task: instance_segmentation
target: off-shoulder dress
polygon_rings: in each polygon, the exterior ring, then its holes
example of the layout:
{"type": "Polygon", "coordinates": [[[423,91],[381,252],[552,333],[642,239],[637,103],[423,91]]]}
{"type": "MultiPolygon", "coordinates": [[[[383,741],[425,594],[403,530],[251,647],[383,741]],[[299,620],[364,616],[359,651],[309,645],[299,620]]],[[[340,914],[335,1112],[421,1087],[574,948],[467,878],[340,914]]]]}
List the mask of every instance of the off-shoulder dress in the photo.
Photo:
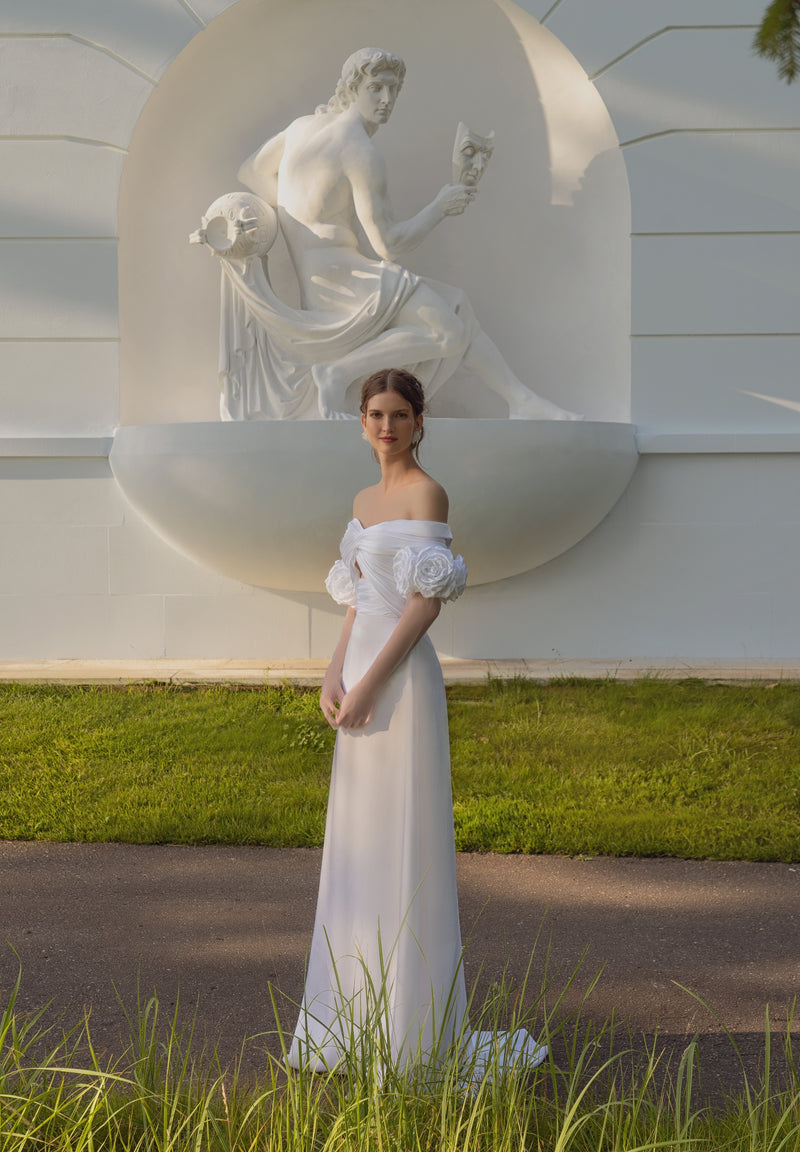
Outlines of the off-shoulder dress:
{"type": "MultiPolygon", "coordinates": [[[[441,669],[431,639],[425,634],[384,685],[371,722],[362,729],[339,729],[336,737],[317,907],[303,1001],[288,1060],[291,1067],[334,1068],[365,1029],[379,1032],[393,1062],[449,1047],[463,1032],[466,1001],[458,907],[446,700],[441,669]]],[[[333,567],[325,584],[334,599],[357,610],[342,669],[345,690],[359,681],[388,640],[409,598],[416,593],[450,601],[466,587],[466,565],[450,549],[452,534],[445,523],[402,519],[363,527],[356,518],[349,523],[341,544],[341,558],[333,567]]]]}

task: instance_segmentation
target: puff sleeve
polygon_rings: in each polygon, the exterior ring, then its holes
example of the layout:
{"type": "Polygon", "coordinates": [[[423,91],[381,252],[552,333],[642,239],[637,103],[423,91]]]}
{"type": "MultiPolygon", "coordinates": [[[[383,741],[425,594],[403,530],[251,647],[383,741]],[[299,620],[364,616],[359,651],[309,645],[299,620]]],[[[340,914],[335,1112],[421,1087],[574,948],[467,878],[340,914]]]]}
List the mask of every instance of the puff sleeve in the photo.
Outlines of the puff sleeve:
{"type": "Polygon", "coordinates": [[[352,607],[356,607],[356,591],[351,572],[349,566],[341,559],[336,561],[331,568],[325,581],[326,589],[335,602],[339,604],[352,607]]]}
{"type": "Polygon", "coordinates": [[[454,556],[449,548],[439,542],[419,547],[406,546],[398,551],[394,559],[393,572],[398,591],[402,597],[408,598],[418,592],[425,598],[437,598],[444,601],[454,600],[462,594],[466,586],[467,568],[462,556],[454,556]]]}

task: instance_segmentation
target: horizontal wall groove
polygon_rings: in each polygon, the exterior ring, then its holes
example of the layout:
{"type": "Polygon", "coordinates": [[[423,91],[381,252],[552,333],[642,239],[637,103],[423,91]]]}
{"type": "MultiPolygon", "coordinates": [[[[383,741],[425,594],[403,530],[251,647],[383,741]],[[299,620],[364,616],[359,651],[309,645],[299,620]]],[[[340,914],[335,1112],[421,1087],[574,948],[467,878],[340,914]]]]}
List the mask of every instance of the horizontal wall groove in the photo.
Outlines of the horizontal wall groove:
{"type": "Polygon", "coordinates": [[[643,455],[772,455],[779,454],[794,455],[800,452],[800,433],[788,431],[776,432],[757,432],[743,430],[688,432],[661,432],[656,429],[641,429],[636,432],[638,452],[643,455]]]}
{"type": "Polygon", "coordinates": [[[589,76],[590,81],[595,81],[618,63],[630,56],[643,47],[664,35],[679,31],[701,31],[740,30],[755,31],[758,25],[731,25],[727,24],[711,25],[704,24],[690,25],[668,25],[647,36],[613,59],[589,76]]]}
{"type": "Polygon", "coordinates": [[[46,436],[39,435],[18,437],[0,435],[0,458],[13,459],[79,458],[84,459],[108,457],[113,441],[113,434],[104,435],[46,436]]]}
{"type": "MultiPolygon", "coordinates": [[[[642,454],[754,454],[795,453],[800,452],[800,432],[731,430],[720,431],[670,432],[650,428],[637,431],[637,445],[642,454]]],[[[17,437],[0,435],[0,460],[75,459],[107,458],[113,444],[114,434],[105,435],[45,436],[17,437]]]]}
{"type": "Polygon", "coordinates": [[[0,142],[21,142],[25,141],[36,142],[61,141],[83,145],[104,148],[127,155],[128,149],[108,141],[86,138],[63,134],[0,134],[0,142]]]}
{"type": "Polygon", "coordinates": [[[0,343],[18,343],[25,344],[48,343],[119,343],[120,336],[106,337],[78,336],[79,337],[4,337],[0,336],[0,343]]]}
{"type": "Polygon", "coordinates": [[[131,71],[155,87],[158,81],[132,62],[112,49],[77,34],[64,32],[32,32],[28,33],[0,33],[0,39],[63,39],[84,45],[107,56],[122,66],[131,71]]]}
{"type": "Polygon", "coordinates": [[[769,331],[751,332],[730,332],[697,333],[693,332],[631,333],[631,339],[701,339],[729,339],[800,338],[800,331],[792,332],[773,332],[769,331]]]}
{"type": "Polygon", "coordinates": [[[796,236],[800,236],[800,230],[780,230],[761,229],[755,230],[705,231],[671,231],[649,232],[631,232],[632,238],[709,237],[721,237],[796,236]]]}
{"type": "Polygon", "coordinates": [[[785,126],[783,127],[752,127],[740,128],[736,127],[718,128],[707,128],[691,127],[667,129],[651,133],[625,141],[620,142],[620,148],[625,148],[637,144],[660,138],[677,135],[698,134],[714,134],[721,135],[765,133],[793,133],[800,132],[800,126],[785,126]]]}
{"type": "Polygon", "coordinates": [[[115,235],[85,236],[33,235],[29,236],[0,236],[0,242],[4,243],[37,242],[66,242],[70,243],[77,242],[117,242],[119,237],[115,235]]]}

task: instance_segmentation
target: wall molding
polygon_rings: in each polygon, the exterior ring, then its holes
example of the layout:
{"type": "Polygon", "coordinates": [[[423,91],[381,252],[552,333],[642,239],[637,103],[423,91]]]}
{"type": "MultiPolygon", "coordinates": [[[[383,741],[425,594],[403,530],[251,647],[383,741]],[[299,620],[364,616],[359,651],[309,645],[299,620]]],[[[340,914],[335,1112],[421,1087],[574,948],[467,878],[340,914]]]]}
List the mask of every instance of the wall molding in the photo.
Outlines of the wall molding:
{"type": "Polygon", "coordinates": [[[800,452],[800,432],[711,432],[707,431],[662,433],[657,431],[639,431],[637,435],[637,444],[640,454],[745,454],[788,453],[800,452]]]}
{"type": "MultiPolygon", "coordinates": [[[[639,431],[636,436],[638,450],[641,455],[704,454],[764,454],[800,452],[800,432],[740,432],[736,431],[716,432],[675,432],[639,431]]],[[[113,435],[99,436],[51,436],[0,437],[0,458],[36,459],[41,458],[108,458],[113,442],[113,435]]]]}
{"type": "Polygon", "coordinates": [[[52,436],[0,437],[0,458],[108,458],[113,442],[113,435],[76,437],[52,436]]]}

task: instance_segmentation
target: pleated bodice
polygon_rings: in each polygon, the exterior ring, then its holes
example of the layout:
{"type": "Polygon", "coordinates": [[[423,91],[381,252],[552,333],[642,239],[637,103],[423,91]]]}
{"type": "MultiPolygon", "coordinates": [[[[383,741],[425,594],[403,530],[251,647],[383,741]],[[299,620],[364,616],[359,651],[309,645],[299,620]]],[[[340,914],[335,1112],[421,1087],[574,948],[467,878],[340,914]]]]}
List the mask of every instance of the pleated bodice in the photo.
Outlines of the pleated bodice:
{"type": "Polygon", "coordinates": [[[453,535],[446,523],[401,519],[382,522],[365,528],[356,518],[348,524],[341,546],[342,559],[350,571],[356,592],[356,604],[358,611],[385,615],[400,616],[407,598],[398,589],[395,575],[395,558],[401,549],[435,543],[448,548],[453,535]]]}

